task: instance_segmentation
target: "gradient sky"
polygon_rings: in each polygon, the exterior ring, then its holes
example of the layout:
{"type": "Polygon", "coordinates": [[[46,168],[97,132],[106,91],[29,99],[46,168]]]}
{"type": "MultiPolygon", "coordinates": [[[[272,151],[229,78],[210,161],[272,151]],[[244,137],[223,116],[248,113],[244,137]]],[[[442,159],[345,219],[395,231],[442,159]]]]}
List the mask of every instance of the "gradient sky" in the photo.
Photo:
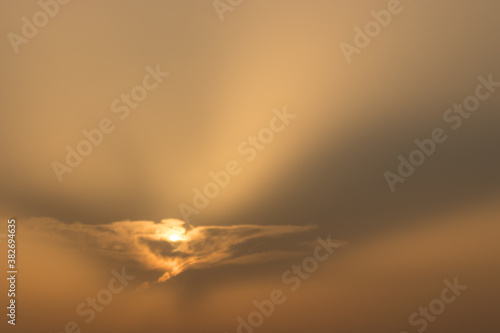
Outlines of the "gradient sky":
{"type": "Polygon", "coordinates": [[[210,0],[174,1],[70,1],[16,55],[7,37],[8,32],[20,33],[23,16],[31,17],[40,8],[36,1],[0,1],[0,28],[4,36],[1,58],[0,165],[0,227],[13,215],[19,220],[20,297],[19,326],[8,332],[62,332],[65,323],[79,318],[74,311],[80,302],[106,286],[114,269],[125,267],[137,277],[91,324],[82,324],[83,332],[236,332],[236,318],[254,311],[253,301],[267,299],[274,288],[288,289],[281,280],[281,274],[313,252],[317,238],[330,236],[342,245],[296,292],[287,292],[287,301],[255,332],[415,332],[408,324],[408,316],[440,295],[444,279],[458,278],[470,287],[426,332],[497,332],[500,291],[499,236],[500,88],[454,132],[443,120],[444,111],[474,93],[480,75],[500,81],[498,1],[402,1],[404,10],[348,64],[338,44],[353,43],[354,29],[372,19],[370,12],[387,8],[387,1],[327,1],[245,0],[221,21],[210,0]],[[179,204],[192,204],[194,190],[211,181],[209,173],[222,170],[235,159],[243,170],[185,226],[174,223],[190,240],[171,245],[160,221],[183,220],[179,204]],[[399,154],[407,156],[415,147],[414,140],[428,138],[436,127],[444,128],[449,138],[392,194],[383,176],[385,170],[397,171],[399,154]],[[75,147],[84,137],[81,130],[96,128],[103,118],[111,118],[116,129],[60,183],[51,166],[54,161],[65,162],[66,146],[75,147]],[[111,108],[112,101],[141,83],[149,65],[170,73],[127,118],[121,121],[111,108]],[[239,144],[269,125],[274,110],[285,108],[296,117],[249,163],[238,151],[239,144]]]}

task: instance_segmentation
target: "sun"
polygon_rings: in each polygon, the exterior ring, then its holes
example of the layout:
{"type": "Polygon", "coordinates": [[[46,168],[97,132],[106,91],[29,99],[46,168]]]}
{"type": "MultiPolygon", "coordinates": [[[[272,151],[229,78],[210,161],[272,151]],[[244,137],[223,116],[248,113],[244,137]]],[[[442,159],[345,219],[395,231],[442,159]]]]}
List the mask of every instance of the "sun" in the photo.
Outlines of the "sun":
{"type": "Polygon", "coordinates": [[[156,238],[164,240],[175,243],[178,242],[184,242],[189,241],[190,237],[188,233],[188,229],[185,226],[185,222],[180,220],[172,219],[164,219],[158,224],[154,225],[156,229],[154,232],[156,236],[156,238]]]}
{"type": "Polygon", "coordinates": [[[169,236],[169,240],[173,242],[175,242],[183,240],[183,237],[181,235],[177,234],[173,234],[169,236]]]}

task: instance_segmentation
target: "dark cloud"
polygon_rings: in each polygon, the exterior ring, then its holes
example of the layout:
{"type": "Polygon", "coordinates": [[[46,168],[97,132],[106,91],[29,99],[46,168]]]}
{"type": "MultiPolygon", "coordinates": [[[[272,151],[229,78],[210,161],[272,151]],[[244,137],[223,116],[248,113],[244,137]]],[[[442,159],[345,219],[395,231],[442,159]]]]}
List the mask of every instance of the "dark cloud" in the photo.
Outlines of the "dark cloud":
{"type": "Polygon", "coordinates": [[[147,270],[153,270],[161,272],[160,281],[164,281],[190,268],[208,268],[230,264],[238,264],[261,263],[300,254],[309,247],[304,240],[303,234],[315,228],[311,225],[301,226],[284,225],[280,226],[267,226],[249,225],[186,227],[183,221],[171,219],[162,220],[159,224],[152,221],[130,221],[116,222],[106,225],[67,224],[55,220],[35,219],[27,224],[43,232],[54,233],[67,239],[76,240],[87,248],[105,255],[128,261],[135,261],[147,270]]]}

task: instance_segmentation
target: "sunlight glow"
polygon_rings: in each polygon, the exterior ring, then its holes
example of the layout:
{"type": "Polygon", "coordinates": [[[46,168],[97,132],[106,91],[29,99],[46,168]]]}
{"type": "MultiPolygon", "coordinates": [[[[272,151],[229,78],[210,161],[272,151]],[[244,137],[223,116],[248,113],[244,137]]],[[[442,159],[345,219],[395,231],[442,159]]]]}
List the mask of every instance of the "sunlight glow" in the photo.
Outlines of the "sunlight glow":
{"type": "Polygon", "coordinates": [[[173,242],[175,242],[183,240],[183,237],[181,235],[177,234],[173,234],[169,236],[169,240],[173,242]]]}

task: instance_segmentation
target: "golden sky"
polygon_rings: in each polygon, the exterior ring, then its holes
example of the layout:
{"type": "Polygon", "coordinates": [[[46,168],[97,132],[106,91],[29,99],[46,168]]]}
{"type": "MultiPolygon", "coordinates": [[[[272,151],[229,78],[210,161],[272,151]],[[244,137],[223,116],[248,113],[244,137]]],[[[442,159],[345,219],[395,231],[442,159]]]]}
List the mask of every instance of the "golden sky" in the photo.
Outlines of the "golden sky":
{"type": "MultiPolygon", "coordinates": [[[[0,28],[4,36],[0,57],[0,159],[0,250],[6,253],[6,239],[1,237],[8,218],[17,217],[19,260],[18,326],[0,324],[2,332],[64,332],[66,323],[74,321],[83,332],[237,332],[238,316],[247,319],[257,303],[271,298],[272,290],[281,290],[285,299],[255,332],[319,333],[328,332],[417,332],[408,317],[440,296],[446,280],[457,279],[469,288],[424,330],[428,332],[498,332],[499,287],[498,240],[500,87],[485,84],[481,77],[500,83],[498,31],[500,3],[492,0],[391,1],[185,0],[145,1],[0,1],[0,28]],[[416,147],[415,140],[430,139],[435,128],[441,128],[448,138],[392,192],[383,174],[398,171],[399,156],[407,158],[416,147]],[[282,277],[309,258],[328,236],[340,245],[319,264],[294,292],[282,277]],[[356,46],[356,31],[391,9],[401,8],[365,47],[356,46]],[[489,93],[475,112],[451,112],[462,120],[460,128],[453,128],[445,113],[479,91],[489,93]],[[86,324],[85,301],[101,293],[114,298],[86,324]],[[24,26],[43,6],[51,6],[47,24],[33,32],[24,26]],[[120,292],[109,294],[106,290],[116,290],[123,270],[132,277],[120,292]],[[359,48],[347,62],[342,42],[359,48]],[[33,35],[14,47],[12,36],[33,35]],[[89,153],[78,158],[67,152],[80,149],[89,153]],[[54,165],[68,169],[59,176],[54,165]]],[[[6,302],[6,280],[2,278],[2,302],[6,302]]],[[[2,259],[0,269],[4,278],[6,261],[2,259]]]]}

